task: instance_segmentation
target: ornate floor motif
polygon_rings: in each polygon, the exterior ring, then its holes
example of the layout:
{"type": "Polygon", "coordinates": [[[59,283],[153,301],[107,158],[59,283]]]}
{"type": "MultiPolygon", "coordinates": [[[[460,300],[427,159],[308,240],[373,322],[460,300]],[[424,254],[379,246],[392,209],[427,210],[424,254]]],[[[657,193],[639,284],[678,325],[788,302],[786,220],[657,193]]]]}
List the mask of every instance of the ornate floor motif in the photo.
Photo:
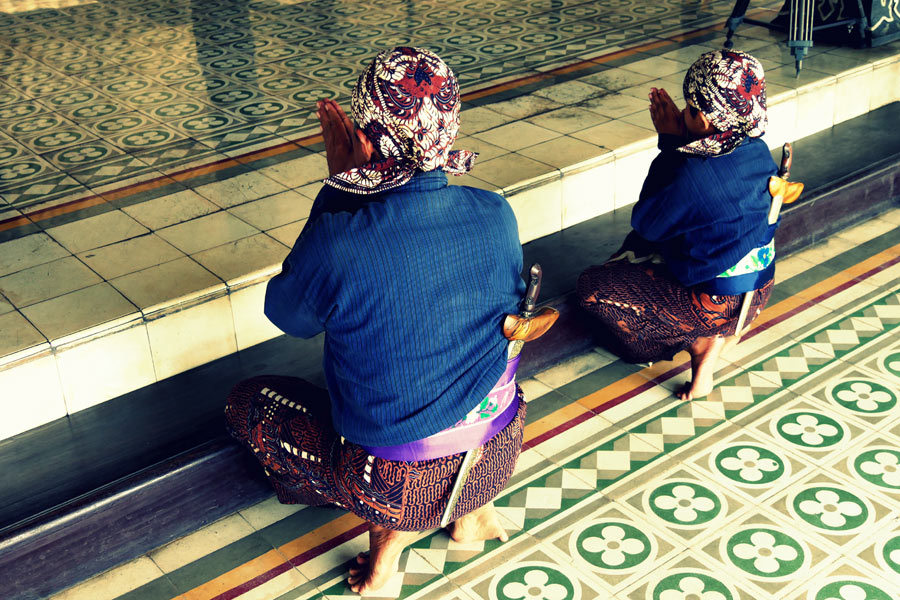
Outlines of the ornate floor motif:
{"type": "Polygon", "coordinates": [[[0,14],[0,197],[17,211],[92,189],[99,184],[120,181],[174,166],[308,138],[319,131],[313,112],[315,100],[330,96],[345,104],[359,71],[380,49],[401,44],[424,45],[439,53],[458,74],[465,93],[596,57],[635,44],[721,21],[730,8],[730,2],[667,0],[652,5],[634,0],[499,0],[472,0],[447,7],[445,2],[385,0],[373,2],[242,0],[148,1],[101,1],[52,10],[0,14]]]}

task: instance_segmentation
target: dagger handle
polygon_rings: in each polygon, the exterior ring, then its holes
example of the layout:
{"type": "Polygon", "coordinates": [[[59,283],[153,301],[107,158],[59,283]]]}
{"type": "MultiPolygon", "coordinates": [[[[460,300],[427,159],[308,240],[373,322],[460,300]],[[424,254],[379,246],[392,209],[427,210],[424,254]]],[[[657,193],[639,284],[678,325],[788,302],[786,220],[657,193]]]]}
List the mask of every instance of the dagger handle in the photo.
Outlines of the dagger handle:
{"type": "Polygon", "coordinates": [[[779,177],[787,180],[789,176],[792,163],[792,146],[789,141],[782,146],[782,158],[778,173],[779,177]]]}
{"type": "Polygon", "coordinates": [[[530,278],[525,297],[520,308],[520,315],[524,317],[530,317],[536,308],[537,300],[541,287],[542,271],[541,267],[538,263],[534,263],[530,270],[530,278]]]}

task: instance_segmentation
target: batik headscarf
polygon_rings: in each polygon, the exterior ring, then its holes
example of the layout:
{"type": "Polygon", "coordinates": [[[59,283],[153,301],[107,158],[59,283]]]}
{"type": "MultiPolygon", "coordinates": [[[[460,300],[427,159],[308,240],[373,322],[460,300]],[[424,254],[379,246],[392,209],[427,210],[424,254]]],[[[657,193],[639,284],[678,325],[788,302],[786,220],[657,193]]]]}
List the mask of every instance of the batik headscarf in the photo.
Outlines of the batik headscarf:
{"type": "Polygon", "coordinates": [[[379,155],[367,164],[329,177],[324,182],[341,190],[361,194],[372,194],[395,188],[409,181],[416,171],[442,170],[459,176],[472,168],[476,154],[468,151],[450,151],[459,131],[459,85],[450,68],[434,53],[422,48],[398,47],[380,53],[359,77],[351,99],[351,110],[354,121],[365,133],[379,155]]]}
{"type": "Polygon", "coordinates": [[[763,134],[767,125],[765,83],[763,68],[759,61],[747,53],[729,50],[719,50],[703,54],[690,67],[684,79],[683,90],[686,101],[704,114],[718,131],[711,135],[691,142],[679,148],[681,152],[706,156],[715,156],[728,154],[747,137],[759,137],[763,134]]]}

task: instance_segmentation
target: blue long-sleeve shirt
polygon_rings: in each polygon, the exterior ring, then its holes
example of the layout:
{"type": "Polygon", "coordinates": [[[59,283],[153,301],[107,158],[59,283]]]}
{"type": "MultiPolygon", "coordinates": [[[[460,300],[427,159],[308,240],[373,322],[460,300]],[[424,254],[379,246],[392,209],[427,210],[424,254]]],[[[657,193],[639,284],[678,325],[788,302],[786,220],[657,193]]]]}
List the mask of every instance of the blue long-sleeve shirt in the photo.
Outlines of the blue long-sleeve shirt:
{"type": "Polygon", "coordinates": [[[685,286],[693,286],[713,279],[733,266],[751,250],[768,243],[770,235],[767,217],[772,202],[768,187],[769,176],[777,174],[777,168],[765,143],[759,138],[748,138],[729,154],[707,158],[683,154],[675,150],[681,141],[674,136],[660,136],[660,154],[654,159],[632,214],[632,227],[643,239],[653,243],[675,277],[685,286]]]}
{"type": "Polygon", "coordinates": [[[264,314],[287,334],[308,338],[325,331],[323,366],[332,403],[332,420],[337,431],[350,441],[371,446],[400,444],[425,437],[452,425],[485,397],[504,371],[507,341],[501,332],[504,315],[515,312],[524,291],[521,250],[515,217],[506,200],[495,193],[463,186],[450,186],[442,170],[416,174],[407,184],[380,194],[366,196],[351,194],[326,185],[319,193],[305,227],[283,265],[283,271],[268,283],[264,314]]]}

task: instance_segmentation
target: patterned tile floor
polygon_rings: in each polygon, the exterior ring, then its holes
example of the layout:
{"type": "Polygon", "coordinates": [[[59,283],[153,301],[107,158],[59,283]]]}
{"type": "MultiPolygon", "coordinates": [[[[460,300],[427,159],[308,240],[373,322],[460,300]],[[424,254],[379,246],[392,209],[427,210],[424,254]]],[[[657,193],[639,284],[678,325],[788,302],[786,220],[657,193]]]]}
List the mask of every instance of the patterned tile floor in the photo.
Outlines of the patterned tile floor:
{"type": "Polygon", "coordinates": [[[397,44],[423,44],[438,52],[458,73],[464,92],[470,95],[512,80],[520,81],[566,65],[583,62],[632,46],[722,22],[732,3],[724,0],[665,0],[654,4],[630,0],[467,0],[448,8],[442,0],[377,0],[366,2],[323,0],[203,0],[185,1],[107,0],[49,10],[0,13],[0,195],[6,210],[0,210],[0,221],[60,205],[55,200],[108,192],[109,184],[155,179],[187,164],[207,163],[261,148],[292,146],[295,155],[303,150],[291,142],[308,142],[317,132],[313,101],[328,95],[345,104],[360,69],[379,50],[397,44]]]}
{"type": "MultiPolygon", "coordinates": [[[[427,531],[401,556],[399,572],[378,597],[520,600],[525,599],[572,600],[599,598],[671,600],[757,600],[771,598],[822,600],[900,599],[900,238],[900,208],[780,262],[774,298],[746,338],[721,364],[715,392],[705,399],[685,404],[672,396],[672,389],[687,378],[685,357],[643,368],[625,364],[598,348],[522,382],[530,401],[525,447],[511,482],[495,503],[511,536],[509,543],[456,544],[442,531],[427,531]]],[[[343,582],[348,561],[366,546],[365,525],[352,515],[330,509],[278,505],[273,497],[56,596],[54,600],[225,599],[353,598],[343,582]]]]}

